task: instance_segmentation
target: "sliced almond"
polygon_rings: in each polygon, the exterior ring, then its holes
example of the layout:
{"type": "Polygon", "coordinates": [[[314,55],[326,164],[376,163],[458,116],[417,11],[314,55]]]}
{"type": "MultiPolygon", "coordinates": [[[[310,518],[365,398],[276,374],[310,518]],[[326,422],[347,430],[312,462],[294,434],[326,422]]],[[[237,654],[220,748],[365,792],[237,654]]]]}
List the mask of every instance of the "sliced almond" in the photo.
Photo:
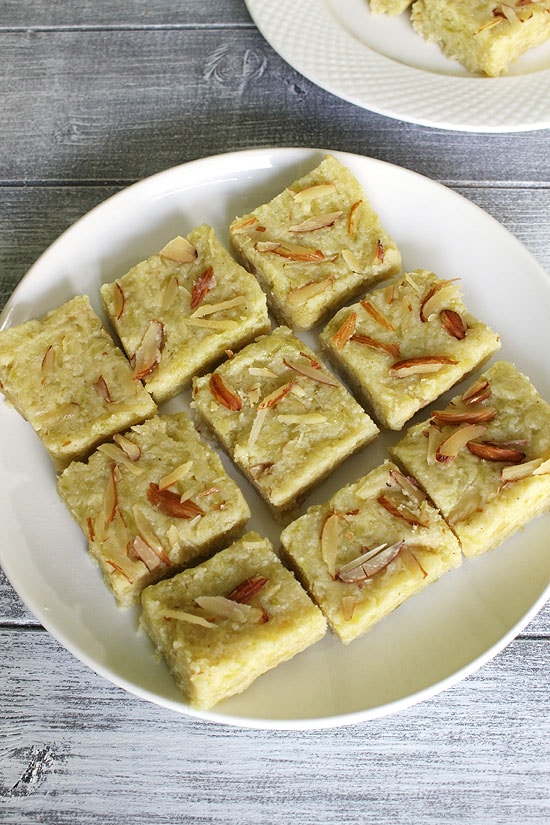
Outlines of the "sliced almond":
{"type": "Polygon", "coordinates": [[[351,310],[338,329],[332,337],[332,342],[334,346],[338,351],[342,351],[355,332],[357,320],[357,313],[351,310]]]}
{"type": "Polygon", "coordinates": [[[375,349],[378,349],[383,351],[395,358],[399,357],[400,353],[400,346],[396,343],[385,343],[377,340],[367,335],[360,333],[356,333],[351,336],[350,340],[353,342],[365,345],[375,349]]]}
{"type": "Polygon", "coordinates": [[[196,604],[209,613],[217,617],[240,623],[255,623],[264,621],[264,611],[247,604],[237,602],[223,596],[213,595],[215,596],[200,596],[195,599],[196,604]]]}
{"type": "Polygon", "coordinates": [[[287,231],[294,233],[305,233],[316,230],[333,226],[336,221],[343,215],[342,211],[335,211],[333,212],[327,213],[311,217],[300,223],[289,227],[287,231]]]}
{"type": "Polygon", "coordinates": [[[132,462],[138,461],[141,455],[141,447],[135,442],[123,434],[115,434],[113,437],[114,442],[120,447],[132,462]]]}
{"type": "Polygon", "coordinates": [[[194,327],[219,331],[230,331],[238,328],[239,322],[232,319],[220,319],[202,318],[188,317],[184,319],[184,323],[189,326],[194,327]]]}
{"type": "Polygon", "coordinates": [[[341,567],[337,574],[337,579],[343,582],[350,583],[357,583],[368,579],[385,569],[398,555],[404,543],[402,540],[392,545],[382,544],[375,548],[364,553],[341,567]]]}
{"type": "Polygon", "coordinates": [[[132,512],[134,517],[135,527],[137,532],[148,546],[156,553],[165,565],[170,566],[171,561],[164,548],[163,544],[159,538],[151,522],[142,508],[138,505],[134,505],[132,512]]]}
{"type": "Polygon", "coordinates": [[[321,250],[299,245],[286,244],[275,242],[259,242],[254,245],[256,250],[261,253],[272,253],[289,260],[306,263],[316,263],[325,260],[325,255],[321,250]]]}
{"type": "Polygon", "coordinates": [[[361,273],[363,269],[356,256],[351,250],[347,249],[342,249],[341,255],[347,267],[353,272],[357,273],[361,273]]]}
{"type": "Polygon", "coordinates": [[[237,234],[249,231],[254,228],[259,222],[255,215],[245,219],[239,219],[232,222],[230,226],[230,234],[237,234]]]}
{"type": "Polygon", "coordinates": [[[106,539],[103,545],[103,549],[105,554],[105,562],[117,572],[122,575],[132,584],[135,580],[136,576],[142,571],[142,563],[137,561],[132,561],[127,555],[124,549],[119,546],[115,539],[106,539]]]}
{"type": "Polygon", "coordinates": [[[488,461],[505,462],[515,464],[520,463],[525,457],[525,453],[518,449],[507,445],[500,445],[494,442],[487,441],[483,442],[470,441],[466,444],[470,452],[478,457],[488,461]]]}
{"type": "Polygon", "coordinates": [[[216,280],[213,268],[212,266],[208,266],[194,281],[191,294],[190,309],[194,309],[199,306],[206,296],[216,285],[216,280]]]}
{"type": "Polygon", "coordinates": [[[161,565],[161,561],[159,557],[145,541],[138,534],[135,538],[132,544],[132,552],[145,564],[149,571],[152,571],[161,565]]]}
{"type": "Polygon", "coordinates": [[[230,299],[211,304],[203,304],[196,309],[194,311],[191,316],[193,318],[203,317],[218,312],[220,312],[240,306],[247,302],[244,296],[240,295],[230,299]]]}
{"type": "Polygon", "coordinates": [[[340,386],[339,382],[331,374],[324,372],[320,367],[313,367],[305,364],[290,362],[286,359],[283,359],[283,363],[290,369],[301,375],[319,383],[320,383],[336,387],[340,386]]]}
{"type": "Polygon", "coordinates": [[[380,326],[389,331],[395,331],[395,327],[369,300],[362,300],[360,303],[362,307],[380,326]]]}
{"type": "Polygon", "coordinates": [[[320,184],[316,184],[305,188],[297,192],[289,189],[288,191],[292,194],[293,199],[297,202],[306,202],[332,194],[336,189],[336,185],[333,183],[324,183],[320,184]]]}
{"type": "Polygon", "coordinates": [[[379,238],[376,243],[374,256],[374,260],[379,263],[383,263],[385,258],[385,248],[383,243],[379,238]]]}
{"type": "Polygon", "coordinates": [[[454,310],[448,309],[444,309],[440,312],[439,316],[443,327],[447,333],[458,340],[464,339],[467,333],[467,326],[459,313],[454,310]]]}
{"type": "Polygon", "coordinates": [[[172,275],[168,280],[164,288],[161,300],[161,312],[167,312],[174,303],[179,291],[179,282],[176,276],[172,275]]]}
{"type": "Polygon", "coordinates": [[[238,603],[246,603],[250,601],[262,590],[269,580],[261,575],[257,575],[248,578],[235,587],[228,595],[227,598],[238,603]]]}
{"type": "Polygon", "coordinates": [[[219,374],[214,372],[211,376],[209,384],[211,393],[216,401],[230,410],[234,411],[238,411],[242,409],[242,403],[240,397],[233,391],[229,388],[219,374]]]}
{"type": "Polygon", "coordinates": [[[457,424],[474,423],[478,424],[488,422],[494,419],[497,411],[493,408],[480,406],[476,407],[473,406],[467,409],[455,408],[449,408],[445,410],[434,410],[431,415],[432,419],[443,424],[457,424]]]}
{"type": "Polygon", "coordinates": [[[469,441],[476,439],[486,432],[486,427],[481,424],[469,423],[460,426],[456,429],[441,442],[437,448],[435,454],[436,461],[442,463],[449,463],[453,461],[461,450],[466,446],[469,441]]]}
{"type": "Polygon", "coordinates": [[[341,600],[342,615],[345,621],[350,621],[353,617],[357,603],[357,599],[352,596],[344,596],[341,600]]]}
{"type": "Polygon", "coordinates": [[[491,394],[491,390],[489,382],[483,379],[480,379],[472,384],[463,394],[461,398],[464,403],[468,405],[471,405],[483,402],[489,398],[491,394]]]}
{"type": "Polygon", "coordinates": [[[117,485],[115,471],[116,466],[113,462],[110,467],[107,483],[104,494],[103,507],[103,515],[105,524],[108,524],[112,522],[115,516],[118,504],[118,500],[117,485]]]}
{"type": "Polygon", "coordinates": [[[454,280],[441,280],[430,288],[421,302],[420,307],[420,318],[422,322],[426,322],[434,315],[443,310],[450,297],[455,294],[456,290],[454,286],[454,280]]]}
{"type": "Polygon", "coordinates": [[[108,403],[112,402],[111,394],[110,393],[109,388],[103,376],[101,374],[93,385],[93,387],[101,398],[108,403]]]}
{"type": "Polygon", "coordinates": [[[469,488],[462,496],[457,504],[448,516],[448,523],[453,526],[467,520],[471,516],[482,507],[483,500],[479,491],[474,488],[469,488]]]}
{"type": "Polygon", "coordinates": [[[114,311],[114,315],[116,320],[120,320],[125,308],[125,295],[120,283],[116,280],[114,287],[113,297],[114,311]]]}
{"type": "Polygon", "coordinates": [[[258,406],[258,410],[262,410],[266,408],[272,408],[278,404],[291,390],[294,382],[290,381],[285,384],[277,388],[267,395],[263,399],[258,406]]]}
{"type": "Polygon", "coordinates": [[[193,460],[189,460],[176,467],[160,479],[158,485],[161,491],[174,485],[188,475],[193,465],[193,460]]]}
{"type": "Polygon", "coordinates": [[[151,482],[148,487],[147,492],[147,498],[149,502],[161,512],[166,515],[173,518],[191,519],[197,516],[204,515],[204,510],[191,500],[186,500],[182,502],[179,495],[169,490],[160,490],[158,484],[151,482]]]}
{"type": "MultiPolygon", "coordinates": [[[[258,410],[255,417],[250,430],[247,446],[247,450],[250,456],[253,455],[256,443],[266,418],[268,413],[268,407],[263,408],[258,410]]],[[[266,464],[254,465],[256,468],[261,467],[267,467],[271,468],[274,465],[271,463],[266,464]]],[[[254,478],[258,478],[262,472],[254,473],[251,467],[251,473],[254,478]]]]}
{"type": "Polygon", "coordinates": [[[160,250],[159,254],[164,257],[177,263],[184,264],[193,262],[197,257],[197,250],[189,241],[181,236],[177,236],[170,241],[160,250]]]}
{"type": "Polygon", "coordinates": [[[310,425],[321,425],[327,423],[327,417],[319,413],[299,413],[297,414],[280,414],[277,416],[277,420],[286,424],[295,424],[303,426],[310,425]]]}
{"type": "Polygon", "coordinates": [[[133,372],[134,378],[141,380],[152,372],[160,362],[162,350],[164,345],[164,326],[162,322],[157,320],[151,320],[145,332],[141,342],[133,357],[133,372]]]}
{"type": "Polygon", "coordinates": [[[248,369],[249,374],[255,377],[265,377],[270,378],[277,377],[277,373],[269,368],[265,367],[253,367],[253,366],[248,369]]]}
{"type": "Polygon", "coordinates": [[[419,356],[402,360],[395,363],[389,368],[389,373],[391,377],[404,378],[414,375],[431,373],[436,372],[446,366],[452,365],[456,365],[457,361],[445,356],[419,356]]]}
{"type": "Polygon", "coordinates": [[[405,500],[401,499],[396,496],[382,494],[377,497],[377,502],[391,515],[396,518],[400,519],[413,526],[428,526],[427,522],[416,509],[412,510],[405,500]]]}
{"type": "Polygon", "coordinates": [[[348,215],[347,230],[349,235],[353,236],[356,232],[358,220],[358,211],[363,201],[360,199],[353,203],[349,211],[348,215]]]}
{"type": "Polygon", "coordinates": [[[182,621],[199,626],[207,628],[211,628],[216,627],[215,622],[209,620],[202,616],[181,609],[173,608],[165,608],[163,611],[163,619],[182,621]]]}
{"type": "Polygon", "coordinates": [[[340,518],[338,514],[334,513],[330,513],[324,521],[322,526],[320,538],[321,548],[321,553],[323,560],[327,566],[328,571],[331,577],[335,578],[336,568],[336,561],[338,553],[338,544],[339,524],[340,518]]]}
{"type": "Polygon", "coordinates": [[[407,496],[419,507],[426,499],[426,495],[413,477],[406,475],[399,470],[392,468],[389,472],[391,480],[396,483],[403,493],[407,496]]]}
{"type": "Polygon", "coordinates": [[[56,352],[54,346],[50,345],[47,349],[42,360],[41,364],[42,378],[42,382],[51,375],[55,366],[56,352]]]}
{"type": "Polygon", "coordinates": [[[297,287],[289,291],[286,296],[287,301],[293,306],[300,306],[304,304],[309,300],[331,289],[334,283],[334,277],[329,277],[322,280],[316,281],[311,281],[299,287],[297,287]]]}
{"type": "Polygon", "coordinates": [[[526,462],[505,467],[501,470],[501,481],[505,483],[519,480],[531,476],[536,476],[550,473],[550,459],[536,458],[526,462]]]}

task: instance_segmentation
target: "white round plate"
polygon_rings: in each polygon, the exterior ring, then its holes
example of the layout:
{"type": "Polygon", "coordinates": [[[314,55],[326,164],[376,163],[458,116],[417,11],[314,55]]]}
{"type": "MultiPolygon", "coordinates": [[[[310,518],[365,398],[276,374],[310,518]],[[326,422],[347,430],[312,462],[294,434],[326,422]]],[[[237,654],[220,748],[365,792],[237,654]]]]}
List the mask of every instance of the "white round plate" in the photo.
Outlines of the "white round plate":
{"type": "MultiPolygon", "coordinates": [[[[411,599],[362,638],[345,647],[331,634],[302,654],[259,678],[249,689],[207,713],[197,713],[185,704],[145,635],[138,631],[138,610],[118,610],[93,561],[87,556],[84,537],[58,498],[52,464],[28,424],[8,404],[0,402],[0,562],[17,592],[49,632],[93,670],[134,694],[179,712],[234,725],[277,728],[320,728],[376,718],[404,708],[433,695],[468,675],[502,649],[530,620],[547,598],[550,578],[549,516],[540,518],[496,550],[466,563],[411,599]]],[[[207,158],[170,169],[127,188],[91,211],[60,237],[33,266],[10,298],[2,317],[3,328],[40,315],[78,294],[88,293],[100,312],[99,285],[115,278],[179,233],[185,235],[200,222],[209,222],[227,243],[229,221],[273,196],[320,161],[325,151],[299,148],[251,150],[207,158]]],[[[427,178],[381,161],[335,152],[363,184],[384,225],[400,245],[406,269],[429,268],[444,277],[461,277],[466,301],[472,311],[502,334],[502,357],[513,360],[550,399],[550,374],[544,362],[550,306],[550,282],[538,264],[507,230],[469,201],[427,178]]],[[[306,503],[324,501],[339,487],[379,465],[398,434],[384,433],[360,454],[347,461],[306,503]]],[[[258,497],[226,463],[246,494],[254,514],[249,525],[278,543],[279,529],[258,497]]],[[[167,408],[186,408],[188,398],[181,396],[167,408]]],[[[313,332],[303,339],[315,346],[313,332]]]]}
{"type": "Polygon", "coordinates": [[[550,124],[550,41],[530,51],[516,62],[506,77],[492,78],[469,75],[461,65],[445,58],[436,44],[430,44],[413,31],[407,12],[395,17],[371,14],[367,0],[278,0],[274,3],[263,0],[246,0],[247,7],[257,27],[269,43],[289,64],[314,83],[337,96],[369,110],[401,120],[439,128],[472,132],[510,132],[548,128],[550,124]]]}

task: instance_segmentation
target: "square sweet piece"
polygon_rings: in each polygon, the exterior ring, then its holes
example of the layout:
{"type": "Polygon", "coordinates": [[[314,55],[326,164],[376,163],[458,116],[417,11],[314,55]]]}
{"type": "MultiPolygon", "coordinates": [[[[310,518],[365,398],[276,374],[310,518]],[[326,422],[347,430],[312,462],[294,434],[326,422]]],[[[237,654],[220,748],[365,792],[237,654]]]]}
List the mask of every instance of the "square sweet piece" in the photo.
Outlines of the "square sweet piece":
{"type": "Polygon", "coordinates": [[[203,443],[187,415],[179,414],[157,416],[100,446],[87,463],[74,462],[58,478],[58,493],[87,538],[89,554],[98,562],[106,583],[112,591],[119,606],[126,607],[137,603],[144,587],[206,557],[241,534],[250,515],[249,507],[238,487],[225,471],[218,455],[203,443]]]}
{"type": "Polygon", "coordinates": [[[502,361],[494,364],[460,396],[455,397],[445,409],[433,411],[429,419],[410,428],[402,440],[390,450],[392,455],[420,483],[459,538],[464,555],[469,557],[478,555],[497,546],[532,519],[550,509],[550,404],[543,400],[530,381],[508,362],[502,361]]]}
{"type": "Polygon", "coordinates": [[[144,590],[142,596],[142,625],[164,657],[171,672],[189,704],[199,709],[209,709],[224,699],[248,688],[256,678],[320,640],[326,633],[325,619],[290,571],[282,565],[268,540],[250,531],[243,538],[200,565],[144,590]]]}
{"type": "Polygon", "coordinates": [[[374,14],[385,14],[389,16],[395,16],[400,14],[412,5],[413,0],[369,0],[370,11],[374,14]]]}
{"type": "Polygon", "coordinates": [[[230,227],[231,240],[236,253],[245,266],[254,272],[268,296],[271,308],[280,323],[303,329],[310,329],[369,286],[401,271],[401,257],[396,245],[382,226],[363,189],[352,173],[333,156],[326,156],[317,168],[293,183],[271,201],[236,219],[230,227]]]}
{"type": "Polygon", "coordinates": [[[210,368],[224,356],[225,351],[237,349],[270,330],[266,299],[255,278],[234,260],[208,225],[200,225],[185,238],[179,236],[171,241],[157,254],[138,264],[116,281],[102,286],[101,295],[107,312],[138,377],[142,378],[157,403],[168,400],[190,384],[191,377],[210,368]]]}
{"type": "Polygon", "coordinates": [[[135,379],[125,356],[115,345],[92,308],[88,296],[76,297],[48,314],[41,320],[31,320],[0,332],[0,390],[34,429],[53,460],[56,470],[63,470],[71,461],[83,459],[100,443],[113,435],[153,415],[156,411],[155,403],[140,381],[135,379]]]}
{"type": "Polygon", "coordinates": [[[395,465],[388,461],[357,481],[343,488],[324,504],[311,507],[306,513],[284,529],[281,538],[283,556],[325,615],[331,627],[345,644],[362,635],[406,600],[461,563],[460,547],[454,535],[414,481],[402,474],[395,465]]]}
{"type": "Polygon", "coordinates": [[[319,362],[314,354],[287,327],[279,327],[271,334],[250,345],[219,366],[212,374],[194,379],[192,405],[242,472],[268,503],[276,516],[283,520],[295,512],[310,489],[327,476],[344,460],[370,442],[378,433],[378,428],[352,397],[348,390],[319,362]]]}
{"type": "Polygon", "coordinates": [[[459,286],[455,280],[443,280],[433,273],[418,269],[386,287],[373,291],[361,301],[338,312],[321,333],[320,340],[332,362],[347,379],[357,395],[385,427],[397,431],[420,409],[430,403],[494,354],[500,347],[499,335],[469,313],[462,300],[459,286]]]}
{"type": "Polygon", "coordinates": [[[550,38],[550,3],[546,0],[511,0],[505,3],[488,2],[484,0],[465,0],[461,3],[454,0],[415,0],[411,13],[412,28],[427,40],[438,44],[446,56],[461,63],[472,73],[484,73],[490,76],[498,76],[505,73],[513,62],[531,48],[541,44],[550,38]]]}

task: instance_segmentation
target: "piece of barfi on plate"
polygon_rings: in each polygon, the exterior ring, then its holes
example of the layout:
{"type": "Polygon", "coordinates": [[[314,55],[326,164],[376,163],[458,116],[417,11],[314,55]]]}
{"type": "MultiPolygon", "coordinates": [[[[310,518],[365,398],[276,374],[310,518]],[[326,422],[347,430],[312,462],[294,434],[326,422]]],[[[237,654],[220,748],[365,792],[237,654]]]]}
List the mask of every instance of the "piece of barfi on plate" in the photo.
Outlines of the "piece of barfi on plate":
{"type": "Polygon", "coordinates": [[[137,603],[144,587],[206,557],[241,534],[250,515],[248,506],[239,488],[225,471],[218,455],[203,442],[186,414],[179,413],[153,418],[100,446],[87,462],[74,462],[58,478],[58,492],[86,537],[90,554],[98,562],[107,585],[112,591],[119,606],[126,607],[137,603]]]}
{"type": "Polygon", "coordinates": [[[292,573],[283,566],[268,540],[250,531],[245,536],[204,563],[144,590],[142,596],[142,624],[165,660],[177,684],[190,705],[200,709],[209,709],[221,701],[248,688],[256,678],[320,640],[326,633],[326,621],[292,573]]]}
{"type": "Polygon", "coordinates": [[[124,354],[114,343],[91,306],[88,296],[82,294],[48,313],[42,320],[34,319],[0,332],[0,390],[34,429],[53,460],[56,470],[61,470],[73,460],[86,457],[96,445],[134,424],[152,416],[156,411],[155,403],[140,381],[135,378],[124,354]]]}
{"type": "Polygon", "coordinates": [[[414,481],[405,475],[392,463],[387,461],[364,477],[344,487],[323,504],[314,506],[283,530],[281,538],[283,556],[321,609],[335,632],[345,644],[362,635],[407,599],[441,577],[444,573],[461,564],[461,553],[457,539],[414,481]]]}
{"type": "Polygon", "coordinates": [[[392,455],[422,486],[457,535],[466,556],[475,556],[495,547],[539,514],[550,510],[550,405],[541,397],[528,378],[508,362],[500,361],[493,365],[463,393],[455,397],[447,407],[433,411],[429,419],[410,428],[406,434],[391,450],[392,455]]]}
{"type": "Polygon", "coordinates": [[[273,313],[282,324],[303,329],[310,329],[369,286],[401,271],[401,257],[395,243],[382,226],[364,190],[350,170],[330,154],[312,171],[293,183],[269,202],[238,218],[231,224],[230,233],[233,246],[239,258],[256,276],[267,294],[273,313]]]}
{"type": "Polygon", "coordinates": [[[137,376],[142,379],[158,404],[173,397],[189,384],[192,376],[211,367],[224,356],[225,350],[236,350],[270,329],[266,299],[255,278],[235,261],[219,240],[211,227],[201,224],[185,238],[179,236],[171,240],[156,254],[138,264],[117,280],[101,287],[101,295],[107,312],[137,376]]]}
{"type": "Polygon", "coordinates": [[[426,270],[415,270],[384,288],[371,292],[361,301],[338,312],[321,332],[320,340],[333,364],[343,373],[356,393],[384,426],[398,431],[420,409],[430,403],[494,354],[500,347],[499,336],[469,312],[463,302],[459,285],[456,280],[445,280],[426,270]]]}
{"type": "Polygon", "coordinates": [[[369,0],[370,11],[374,14],[385,14],[389,16],[395,16],[400,14],[412,5],[413,0],[369,0]]]}
{"type": "Polygon", "coordinates": [[[272,508],[275,515],[283,520],[297,510],[309,490],[328,475],[344,460],[370,442],[378,433],[378,428],[338,379],[319,362],[313,352],[286,327],[279,327],[224,362],[211,374],[194,379],[192,406],[239,468],[272,508]]]}
{"type": "Polygon", "coordinates": [[[550,39],[550,3],[546,0],[512,0],[502,3],[485,0],[466,0],[460,3],[453,0],[415,0],[411,12],[411,19],[414,30],[427,40],[438,44],[446,56],[461,63],[472,73],[483,73],[490,76],[498,76],[506,73],[512,63],[530,49],[550,39]]]}

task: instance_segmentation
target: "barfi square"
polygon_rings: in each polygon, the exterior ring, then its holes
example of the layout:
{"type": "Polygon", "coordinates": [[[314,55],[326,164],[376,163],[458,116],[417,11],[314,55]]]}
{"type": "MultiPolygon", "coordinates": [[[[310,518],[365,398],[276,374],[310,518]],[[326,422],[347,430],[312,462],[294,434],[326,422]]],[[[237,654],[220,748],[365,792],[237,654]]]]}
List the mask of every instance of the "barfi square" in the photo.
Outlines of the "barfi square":
{"type": "Polygon", "coordinates": [[[448,58],[460,61],[471,73],[483,73],[490,76],[498,76],[504,74],[513,62],[530,49],[550,39],[550,6],[547,1],[513,0],[505,3],[483,2],[468,0],[458,3],[453,0],[416,0],[412,6],[411,17],[413,28],[428,41],[437,43],[448,58]]]}
{"type": "Polygon", "coordinates": [[[401,271],[401,257],[395,243],[382,226],[363,189],[352,173],[333,156],[327,156],[314,170],[293,183],[271,201],[236,219],[230,227],[231,240],[236,253],[245,266],[254,272],[267,295],[273,312],[280,323],[295,328],[310,329],[369,286],[401,271]]]}
{"type": "Polygon", "coordinates": [[[224,356],[225,351],[239,348],[270,329],[266,299],[255,278],[235,261],[219,240],[211,227],[201,224],[185,238],[179,236],[171,241],[157,254],[138,264],[116,281],[101,286],[101,295],[107,312],[137,377],[141,378],[157,403],[169,400],[190,384],[191,377],[210,368],[224,356]]]}
{"type": "Polygon", "coordinates": [[[240,535],[250,515],[248,506],[239,488],[225,471],[218,455],[203,442],[185,413],[157,416],[100,446],[87,463],[74,462],[58,478],[58,492],[86,537],[90,554],[97,562],[119,606],[125,607],[138,603],[142,588],[210,555],[240,535]]]}
{"type": "Polygon", "coordinates": [[[387,461],[364,477],[340,490],[325,504],[314,506],[283,530],[281,540],[283,556],[324,614],[335,633],[346,644],[362,635],[405,601],[450,570],[461,564],[461,552],[456,538],[413,479],[406,476],[392,463],[387,461]]]}
{"type": "Polygon", "coordinates": [[[358,396],[384,426],[398,431],[420,409],[430,403],[494,354],[500,347],[500,337],[486,325],[470,314],[463,302],[459,285],[456,280],[444,280],[425,270],[417,270],[407,274],[387,287],[373,291],[359,302],[338,312],[321,333],[320,340],[333,364],[346,378],[358,396]]]}
{"type": "Polygon", "coordinates": [[[391,450],[392,455],[422,486],[459,538],[465,556],[475,556],[494,548],[536,516],[550,509],[550,406],[539,394],[527,377],[505,360],[493,365],[463,393],[457,396],[443,409],[433,411],[429,419],[411,427],[403,438],[391,450]]]}
{"type": "Polygon", "coordinates": [[[56,470],[60,471],[72,461],[86,457],[96,445],[134,424],[154,415],[157,406],[140,381],[135,378],[124,354],[114,343],[91,306],[88,295],[75,297],[40,320],[34,319],[0,332],[0,390],[34,429],[53,460],[56,470]]]}
{"type": "Polygon", "coordinates": [[[286,327],[279,327],[223,363],[212,374],[194,379],[192,406],[242,472],[268,503],[277,517],[283,520],[296,510],[310,489],[327,476],[346,458],[369,443],[378,433],[378,428],[342,384],[317,359],[314,353],[286,327]]]}
{"type": "Polygon", "coordinates": [[[283,566],[268,541],[252,531],[204,563],[144,590],[142,596],[142,624],[163,656],[176,682],[189,704],[200,709],[209,709],[224,699],[246,689],[261,675],[322,639],[326,631],[325,619],[290,571],[283,566]]]}

